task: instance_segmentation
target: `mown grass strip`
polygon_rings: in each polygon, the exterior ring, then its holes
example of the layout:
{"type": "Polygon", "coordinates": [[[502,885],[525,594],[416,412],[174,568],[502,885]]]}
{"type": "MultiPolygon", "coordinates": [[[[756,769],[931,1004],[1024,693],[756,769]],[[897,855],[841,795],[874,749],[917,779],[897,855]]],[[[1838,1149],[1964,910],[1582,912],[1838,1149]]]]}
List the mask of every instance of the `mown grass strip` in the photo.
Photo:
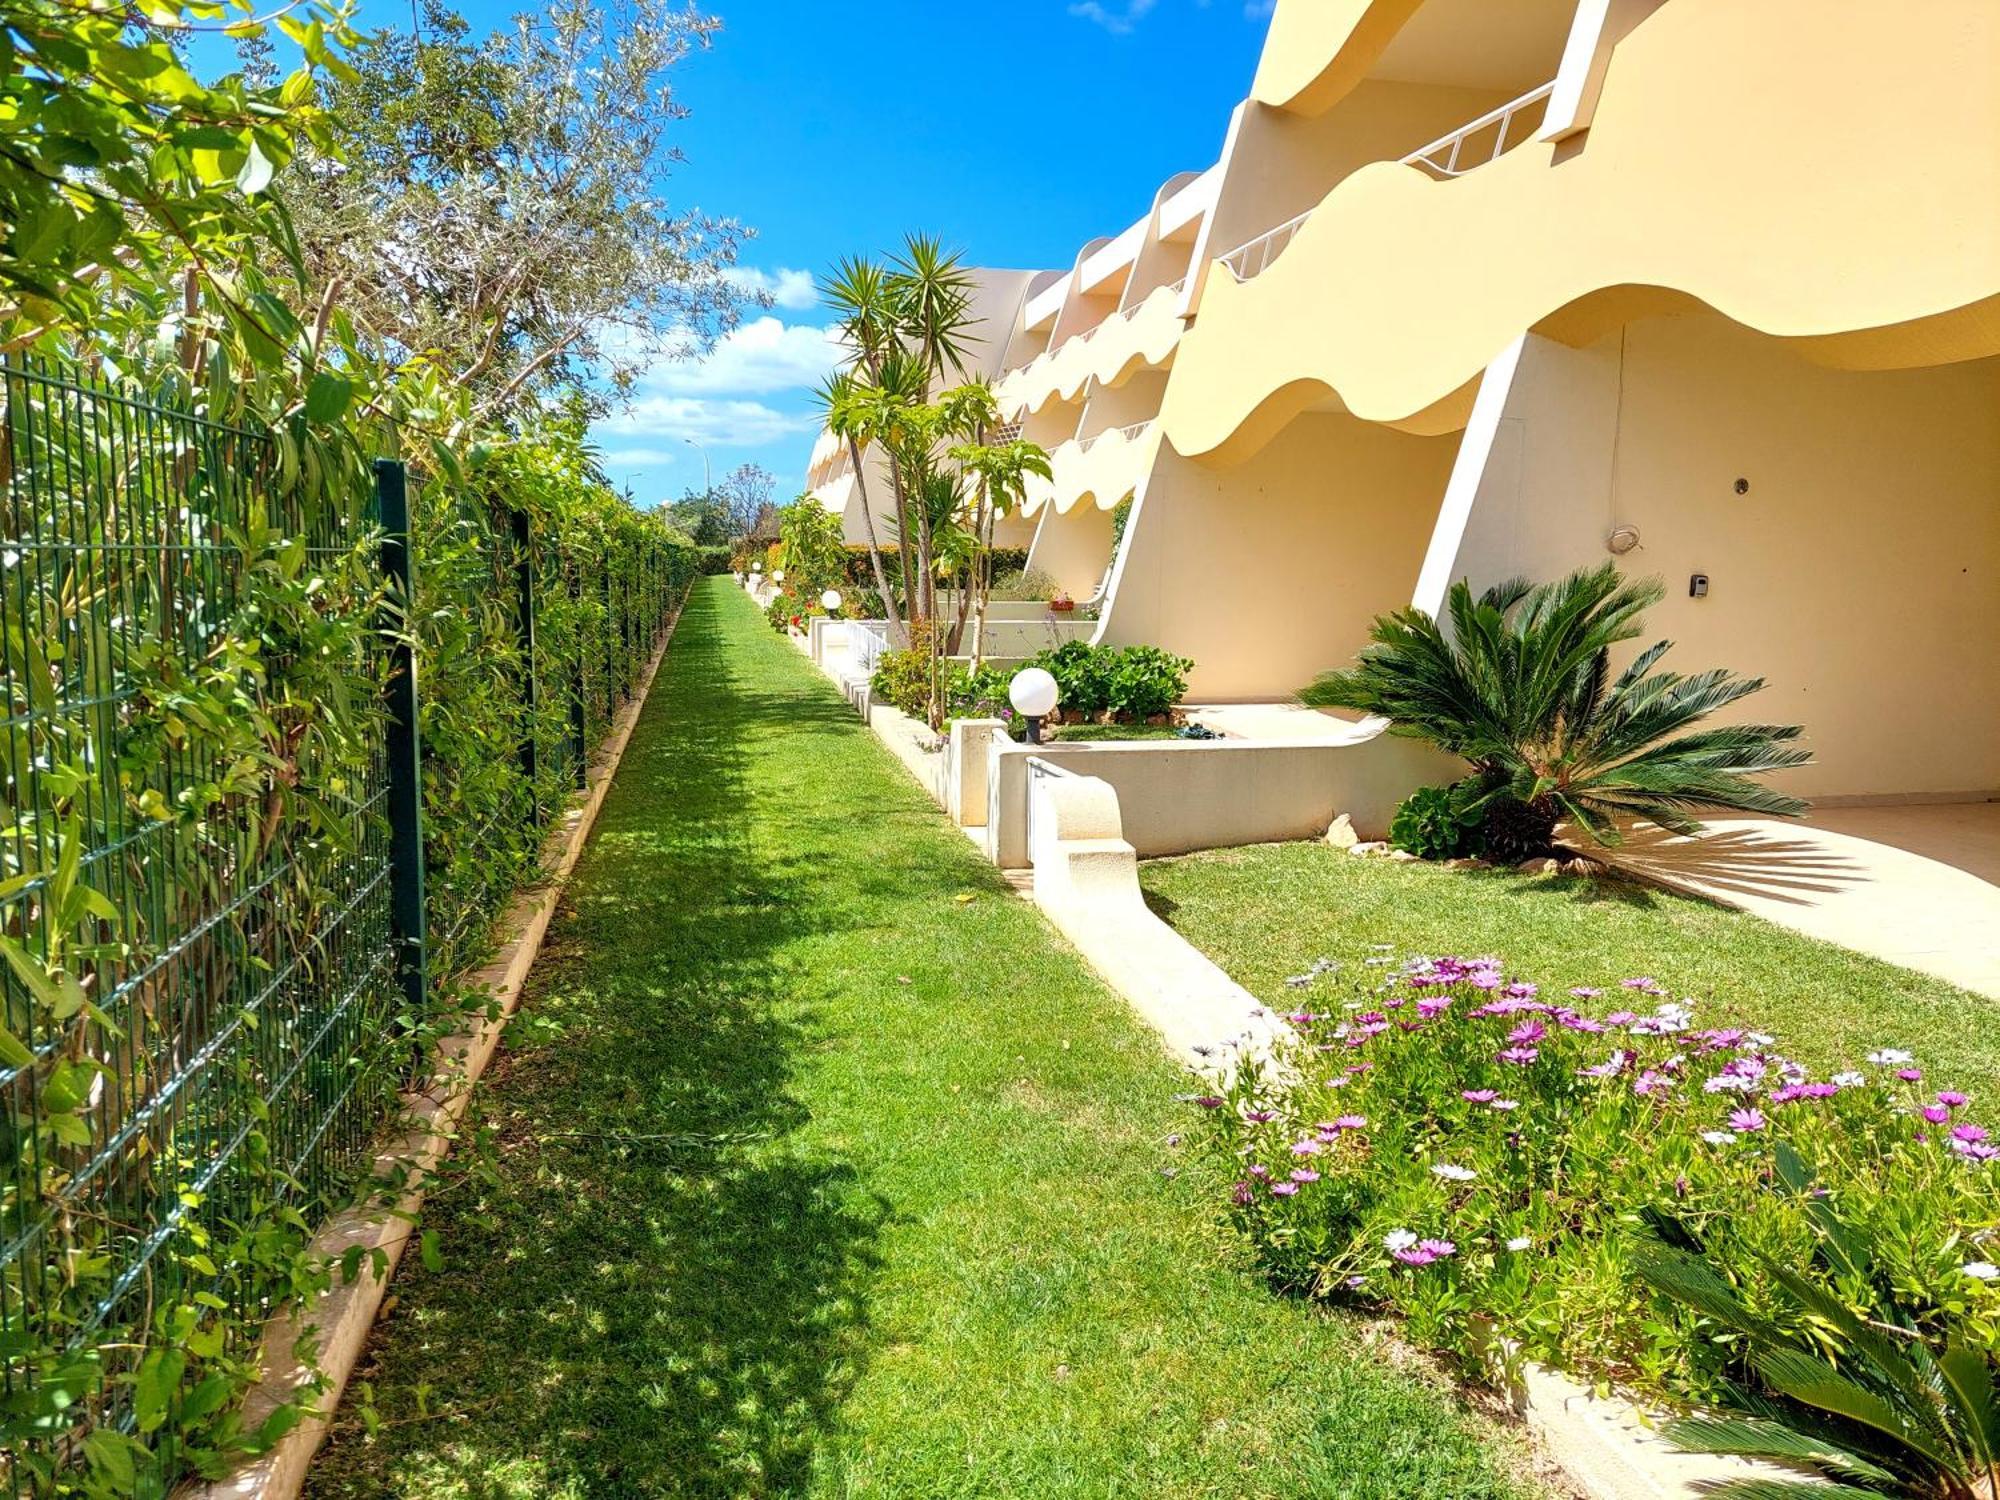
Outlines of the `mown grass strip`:
{"type": "Polygon", "coordinates": [[[1398,1369],[1356,1324],[1268,1294],[1215,1217],[1219,1185],[1171,1144],[1186,1082],[1147,1032],[951,829],[833,692],[724,579],[699,584],[482,1102],[488,1165],[435,1199],[442,1267],[410,1266],[366,1366],[367,1398],[346,1410],[308,1488],[313,1496],[1346,1497],[1519,1495],[1517,1439],[1467,1413],[1437,1382],[1398,1369]]]}

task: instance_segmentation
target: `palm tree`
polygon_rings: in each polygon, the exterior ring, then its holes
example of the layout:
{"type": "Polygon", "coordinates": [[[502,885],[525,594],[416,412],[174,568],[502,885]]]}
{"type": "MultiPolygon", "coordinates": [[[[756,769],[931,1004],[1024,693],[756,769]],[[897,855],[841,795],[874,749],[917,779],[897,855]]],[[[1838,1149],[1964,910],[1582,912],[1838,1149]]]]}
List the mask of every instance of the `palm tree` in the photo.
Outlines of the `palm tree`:
{"type": "Polygon", "coordinates": [[[905,347],[920,356],[934,377],[964,373],[969,346],[980,341],[971,335],[970,303],[977,284],[957,252],[946,252],[936,238],[915,233],[906,237],[904,252],[892,259],[891,290],[898,304],[898,332],[905,347]]]}
{"type": "Polygon", "coordinates": [[[1807,805],[1748,778],[1809,763],[1810,752],[1792,746],[1800,727],[1746,724],[1690,729],[1700,721],[1764,687],[1718,668],[1691,676],[1655,669],[1672,642],[1650,644],[1614,679],[1610,664],[1612,648],[1639,635],[1643,611],[1665,597],[1660,581],[1627,582],[1608,564],[1538,587],[1516,579],[1475,596],[1463,579],[1451,588],[1447,606],[1449,629],[1414,607],[1378,618],[1356,665],[1321,676],[1299,695],[1304,703],[1385,716],[1395,733],[1425,739],[1473,764],[1468,807],[1480,814],[1492,853],[1511,858],[1548,853],[1557,823],[1565,819],[1602,846],[1620,842],[1619,819],[1642,818],[1675,833],[1697,833],[1696,810],[1721,809],[1797,817],[1807,805]]]}
{"type": "Polygon", "coordinates": [[[826,429],[847,445],[854,474],[873,575],[889,619],[892,640],[907,643],[900,607],[890,589],[874,525],[863,458],[876,437],[867,405],[862,398],[863,386],[851,370],[841,370],[828,377],[814,393],[826,429]]]}
{"type": "MultiPolygon", "coordinates": [[[[936,444],[947,434],[944,419],[930,414],[925,406],[934,384],[949,373],[962,373],[972,337],[971,299],[977,283],[954,252],[946,252],[935,238],[912,234],[888,267],[859,257],[844,257],[820,283],[820,296],[831,311],[850,355],[849,450],[858,474],[869,442],[880,442],[887,460],[902,566],[904,602],[912,622],[929,619],[935,608],[930,584],[930,545],[920,513],[912,568],[911,496],[932,469],[936,444]]],[[[870,521],[871,558],[880,587],[887,579],[870,521]]]]}
{"type": "Polygon", "coordinates": [[[974,593],[976,598],[971,655],[975,672],[980,664],[984,622],[991,589],[991,550],[995,521],[1024,503],[1028,477],[1051,478],[1050,455],[1038,444],[1017,438],[1001,444],[971,443],[952,448],[950,455],[976,486],[977,495],[975,524],[980,544],[974,593]]]}

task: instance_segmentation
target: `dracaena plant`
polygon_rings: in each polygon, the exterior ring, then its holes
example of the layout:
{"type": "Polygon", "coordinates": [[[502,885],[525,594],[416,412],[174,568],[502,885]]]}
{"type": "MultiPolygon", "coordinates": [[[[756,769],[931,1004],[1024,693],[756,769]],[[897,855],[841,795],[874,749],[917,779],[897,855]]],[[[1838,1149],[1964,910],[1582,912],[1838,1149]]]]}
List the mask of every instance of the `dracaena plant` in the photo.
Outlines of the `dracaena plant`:
{"type": "Polygon", "coordinates": [[[1539,585],[1513,579],[1476,595],[1463,579],[1451,587],[1444,621],[1413,607],[1376,618],[1370,644],[1352,667],[1324,674],[1299,695],[1305,703],[1383,716],[1396,733],[1429,741],[1471,763],[1470,805],[1485,821],[1489,848],[1505,858],[1550,853],[1561,821],[1600,846],[1617,844],[1623,824],[1642,818],[1675,833],[1694,833],[1701,810],[1727,810],[1796,817],[1807,805],[1753,778],[1810,762],[1797,726],[1750,723],[1696,726],[1765,686],[1720,668],[1684,675],[1660,667],[1672,642],[1655,641],[1614,674],[1613,649],[1640,636],[1643,612],[1665,596],[1659,580],[1626,581],[1610,564],[1539,585]]]}
{"type": "Polygon", "coordinates": [[[1784,1471],[1721,1481],[1707,1492],[1717,1500],[1837,1500],[1843,1496],[1898,1496],[1913,1500],[2000,1500],[2000,1412],[1992,1354],[1958,1334],[1943,1338],[1908,1311],[1873,1263],[1868,1237],[1843,1220],[1833,1198],[1815,1189],[1798,1155],[1782,1144],[1775,1153],[1774,1188],[1804,1200],[1814,1233],[1812,1264],[1804,1270],[1759,1253],[1755,1272],[1776,1290],[1781,1307],[1775,1317],[1753,1309],[1706,1258],[1700,1234],[1685,1225],[1655,1216],[1656,1237],[1642,1241],[1636,1269],[1653,1291],[1691,1310],[1740,1351],[1743,1379],[1724,1387],[1724,1411],[1687,1416],[1664,1429],[1668,1439],[1686,1451],[1751,1458],[1784,1471]],[[1829,1286],[1869,1286],[1879,1311],[1865,1317],[1829,1286]]]}

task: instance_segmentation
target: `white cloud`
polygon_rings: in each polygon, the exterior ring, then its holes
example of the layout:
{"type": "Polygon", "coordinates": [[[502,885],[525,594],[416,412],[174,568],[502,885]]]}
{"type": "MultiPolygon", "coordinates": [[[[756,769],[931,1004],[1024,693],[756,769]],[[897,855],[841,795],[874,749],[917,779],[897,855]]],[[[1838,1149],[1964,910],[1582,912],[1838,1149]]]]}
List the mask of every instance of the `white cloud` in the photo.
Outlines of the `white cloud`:
{"type": "Polygon", "coordinates": [[[1071,16],[1088,20],[1114,35],[1128,35],[1134,30],[1138,22],[1155,7],[1157,0],[1123,0],[1122,6],[1115,3],[1108,5],[1099,0],[1079,0],[1068,7],[1071,16]]]}
{"type": "Polygon", "coordinates": [[[637,396],[626,408],[594,424],[594,431],[604,439],[638,439],[636,446],[624,450],[607,443],[606,462],[647,463],[672,463],[675,447],[690,439],[720,447],[753,447],[818,429],[818,418],[810,413],[785,413],[761,401],[661,395],[637,396]]]}
{"type": "Polygon", "coordinates": [[[839,364],[842,350],[833,330],[785,324],[775,317],[767,316],[742,324],[725,335],[708,355],[665,359],[640,374],[636,383],[641,394],[754,395],[814,387],[839,364]]]}
{"type": "Polygon", "coordinates": [[[774,307],[787,310],[803,310],[816,306],[817,294],[812,273],[803,270],[780,268],[775,271],[740,267],[724,271],[725,280],[745,292],[767,296],[774,307]]]}
{"type": "Polygon", "coordinates": [[[613,469],[664,466],[678,463],[688,450],[676,451],[667,449],[640,447],[609,450],[601,455],[606,468],[613,469]]]}

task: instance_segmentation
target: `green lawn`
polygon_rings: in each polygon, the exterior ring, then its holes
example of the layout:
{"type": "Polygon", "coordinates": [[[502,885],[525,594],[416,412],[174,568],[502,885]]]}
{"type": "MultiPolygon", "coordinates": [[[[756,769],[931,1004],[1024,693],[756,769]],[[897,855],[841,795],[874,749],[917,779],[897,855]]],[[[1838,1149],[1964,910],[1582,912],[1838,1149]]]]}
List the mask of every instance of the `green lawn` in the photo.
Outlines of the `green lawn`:
{"type": "Polygon", "coordinates": [[[1476,1497],[1526,1494],[1517,1439],[1470,1416],[1439,1384],[1401,1370],[1356,1324],[1268,1294],[1217,1217],[1218,1183],[1171,1145],[1187,1083],[1147,1032],[947,824],[828,686],[725,579],[698,588],[481,1102],[491,1165],[440,1193],[427,1224],[441,1235],[442,1269],[408,1262],[362,1372],[380,1430],[368,1438],[351,1400],[313,1474],[311,1496],[606,1496],[1027,1497],[1476,1497]]]}
{"type": "Polygon", "coordinates": [[[1176,740],[1180,738],[1180,729],[1171,725],[1135,724],[1077,724],[1061,726],[1054,730],[1052,736],[1056,741],[1079,742],[1156,740],[1176,740]]]}
{"type": "Polygon", "coordinates": [[[1208,853],[1145,863],[1141,880],[1153,908],[1252,992],[1278,1002],[1287,994],[1283,980],[1324,955],[1359,969],[1380,943],[1400,954],[1498,954],[1521,976],[1558,991],[1573,985],[1613,987],[1624,978],[1651,975],[1679,995],[1699,997],[1697,1017],[1726,1018],[1774,1032],[1800,1059],[1834,1067],[1882,1046],[1907,1047],[1943,1081],[1971,1085],[2000,1079],[2000,1027],[1993,1023],[1993,1003],[1934,979],[1791,933],[1758,918],[1630,883],[1360,859],[1317,842],[1208,853]]]}

